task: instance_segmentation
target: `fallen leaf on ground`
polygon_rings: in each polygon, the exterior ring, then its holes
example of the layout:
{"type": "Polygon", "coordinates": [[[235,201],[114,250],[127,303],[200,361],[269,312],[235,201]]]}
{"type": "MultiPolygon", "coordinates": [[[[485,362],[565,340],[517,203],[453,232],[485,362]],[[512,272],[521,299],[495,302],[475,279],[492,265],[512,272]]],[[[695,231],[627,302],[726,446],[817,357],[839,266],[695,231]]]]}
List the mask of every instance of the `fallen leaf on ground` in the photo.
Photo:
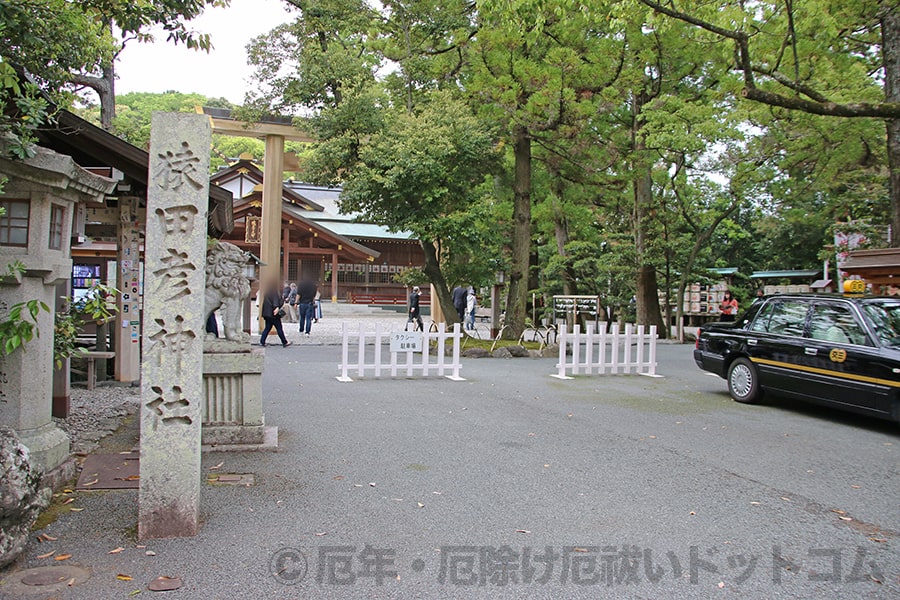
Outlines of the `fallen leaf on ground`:
{"type": "Polygon", "coordinates": [[[844,516],[839,516],[839,519],[842,520],[846,521],[850,521],[854,520],[850,517],[844,516]]]}
{"type": "Polygon", "coordinates": [[[878,543],[886,543],[887,541],[887,539],[883,538],[879,538],[869,537],[870,541],[878,543]]]}
{"type": "Polygon", "coordinates": [[[147,550],[145,553],[145,555],[150,556],[156,556],[156,552],[151,550],[147,550]]]}
{"type": "Polygon", "coordinates": [[[224,461],[223,461],[214,466],[209,468],[209,470],[217,470],[223,466],[224,465],[224,461]]]}
{"type": "Polygon", "coordinates": [[[67,583],[67,586],[71,587],[75,585],[76,583],[76,578],[73,577],[69,579],[67,583]]]}
{"type": "Polygon", "coordinates": [[[335,480],[337,480],[339,481],[344,479],[344,476],[340,475],[338,475],[332,478],[335,480]]]}
{"type": "Polygon", "coordinates": [[[59,561],[63,561],[68,559],[72,557],[72,554],[63,554],[54,557],[54,560],[59,561]]]}
{"type": "Polygon", "coordinates": [[[841,515],[845,514],[845,511],[836,509],[831,509],[831,512],[841,515]]]}
{"type": "Polygon", "coordinates": [[[319,537],[327,535],[327,532],[318,532],[314,533],[314,535],[319,537]]]}
{"type": "Polygon", "coordinates": [[[425,505],[423,503],[419,502],[417,502],[417,507],[421,509],[422,507],[423,509],[425,505]]]}
{"type": "Polygon", "coordinates": [[[579,547],[576,547],[572,549],[574,550],[572,551],[582,553],[587,553],[588,551],[588,549],[579,547]]]}
{"type": "Polygon", "coordinates": [[[117,574],[116,577],[117,580],[126,581],[132,581],[133,577],[123,574],[117,574]]]}
{"type": "Polygon", "coordinates": [[[73,508],[75,507],[69,509],[71,510],[69,511],[74,512],[80,512],[84,510],[84,508],[73,508]]]}
{"type": "Polygon", "coordinates": [[[62,502],[62,505],[66,505],[71,503],[75,501],[75,498],[69,498],[62,502]]]}
{"type": "Polygon", "coordinates": [[[124,551],[124,547],[118,547],[108,552],[108,554],[116,554],[121,552],[124,551]]]}
{"type": "Polygon", "coordinates": [[[750,504],[753,505],[760,505],[761,503],[757,501],[751,501],[750,504]]]}
{"type": "Polygon", "coordinates": [[[55,554],[55,551],[52,551],[45,554],[39,555],[36,557],[39,559],[49,558],[55,554]]]}
{"type": "Polygon", "coordinates": [[[530,530],[521,529],[517,529],[516,532],[516,533],[529,534],[531,533],[530,530]]]}
{"type": "Polygon", "coordinates": [[[177,577],[160,576],[153,580],[148,585],[148,589],[151,591],[167,591],[179,589],[182,585],[181,579],[177,577]]]}
{"type": "Polygon", "coordinates": [[[95,479],[91,481],[84,484],[82,485],[85,487],[91,486],[96,484],[99,480],[97,479],[95,479]]]}
{"type": "Polygon", "coordinates": [[[128,594],[129,597],[138,595],[139,594],[143,591],[139,589],[136,589],[134,590],[128,594]]]}

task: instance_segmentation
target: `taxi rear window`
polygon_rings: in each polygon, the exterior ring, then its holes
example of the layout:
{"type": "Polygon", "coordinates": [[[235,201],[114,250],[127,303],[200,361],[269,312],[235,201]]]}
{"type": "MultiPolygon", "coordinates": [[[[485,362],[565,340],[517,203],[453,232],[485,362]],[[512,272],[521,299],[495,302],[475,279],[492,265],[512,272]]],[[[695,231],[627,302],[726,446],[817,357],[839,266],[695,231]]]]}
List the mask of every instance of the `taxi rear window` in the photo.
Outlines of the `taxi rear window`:
{"type": "Polygon", "coordinates": [[[799,301],[781,300],[769,302],[759,310],[749,329],[753,331],[792,336],[802,336],[808,310],[808,303],[799,301]]]}

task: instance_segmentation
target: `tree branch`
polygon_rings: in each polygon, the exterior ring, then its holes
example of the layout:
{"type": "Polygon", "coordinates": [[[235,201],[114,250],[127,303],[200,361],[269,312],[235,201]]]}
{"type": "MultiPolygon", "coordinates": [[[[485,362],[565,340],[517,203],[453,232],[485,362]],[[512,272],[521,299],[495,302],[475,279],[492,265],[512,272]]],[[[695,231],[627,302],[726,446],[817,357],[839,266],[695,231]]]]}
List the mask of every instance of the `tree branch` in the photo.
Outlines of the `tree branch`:
{"type": "Polygon", "coordinates": [[[662,5],[652,0],[639,0],[645,5],[662,14],[685,22],[735,42],[737,51],[737,68],[743,72],[745,87],[741,94],[747,99],[778,107],[826,116],[833,116],[857,118],[866,117],[893,119],[900,118],[900,102],[866,103],[868,102],[839,104],[830,101],[807,86],[777,74],[752,65],[749,47],[749,36],[745,32],[726,29],[687,14],[662,5]],[[757,88],[753,76],[754,72],[767,75],[780,84],[794,91],[799,91],[813,100],[812,101],[763,90],[757,88]]]}

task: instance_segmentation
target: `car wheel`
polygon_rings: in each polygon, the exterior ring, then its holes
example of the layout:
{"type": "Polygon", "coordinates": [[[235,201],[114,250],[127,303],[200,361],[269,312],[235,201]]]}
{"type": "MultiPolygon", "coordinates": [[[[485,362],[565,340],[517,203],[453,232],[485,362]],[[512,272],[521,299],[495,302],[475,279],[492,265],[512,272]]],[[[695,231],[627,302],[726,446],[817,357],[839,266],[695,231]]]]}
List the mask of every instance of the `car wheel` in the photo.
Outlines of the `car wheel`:
{"type": "Polygon", "coordinates": [[[756,403],[760,398],[760,393],[758,375],[757,370],[751,361],[742,357],[734,360],[729,367],[727,380],[730,394],[735,401],[742,403],[756,403]]]}

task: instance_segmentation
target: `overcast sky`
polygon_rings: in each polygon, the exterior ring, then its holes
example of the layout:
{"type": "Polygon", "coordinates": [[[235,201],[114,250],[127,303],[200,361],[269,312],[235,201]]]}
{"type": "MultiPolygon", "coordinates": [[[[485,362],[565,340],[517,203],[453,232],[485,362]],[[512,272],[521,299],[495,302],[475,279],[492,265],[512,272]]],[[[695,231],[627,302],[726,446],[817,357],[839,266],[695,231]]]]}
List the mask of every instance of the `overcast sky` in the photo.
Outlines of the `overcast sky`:
{"type": "Polygon", "coordinates": [[[170,90],[185,93],[198,93],[208,97],[223,97],[236,104],[242,104],[246,92],[249,88],[247,81],[253,70],[247,66],[245,46],[251,39],[290,19],[286,3],[281,0],[231,0],[231,7],[208,9],[200,17],[190,22],[190,29],[211,34],[214,49],[208,54],[201,51],[188,50],[183,44],[166,43],[164,34],[153,44],[130,42],[122,53],[116,67],[118,77],[116,85],[117,94],[132,92],[164,92],[170,90]]]}

